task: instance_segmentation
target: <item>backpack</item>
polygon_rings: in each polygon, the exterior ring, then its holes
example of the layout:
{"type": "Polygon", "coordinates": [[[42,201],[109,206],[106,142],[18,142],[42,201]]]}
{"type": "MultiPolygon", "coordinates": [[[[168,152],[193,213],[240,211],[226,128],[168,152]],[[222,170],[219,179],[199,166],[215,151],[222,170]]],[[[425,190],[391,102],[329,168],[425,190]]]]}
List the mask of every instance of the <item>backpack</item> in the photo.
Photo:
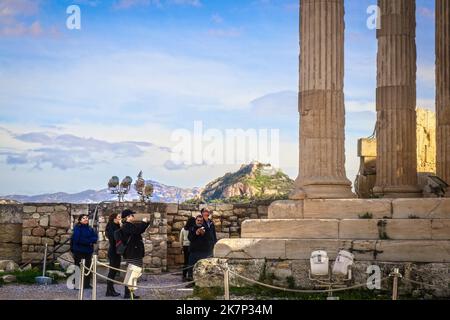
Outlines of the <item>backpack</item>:
{"type": "Polygon", "coordinates": [[[114,238],[116,245],[116,253],[119,255],[123,255],[131,239],[131,236],[125,241],[122,229],[119,229],[114,232],[114,238]]]}

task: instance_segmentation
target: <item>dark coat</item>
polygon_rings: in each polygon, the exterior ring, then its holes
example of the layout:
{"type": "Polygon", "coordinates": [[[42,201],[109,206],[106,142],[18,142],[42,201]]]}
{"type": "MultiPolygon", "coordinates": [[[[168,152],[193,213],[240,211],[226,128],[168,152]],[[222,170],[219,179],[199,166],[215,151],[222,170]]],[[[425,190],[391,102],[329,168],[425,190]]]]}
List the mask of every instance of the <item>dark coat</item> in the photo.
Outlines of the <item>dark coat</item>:
{"type": "Polygon", "coordinates": [[[196,232],[198,229],[202,227],[203,226],[198,226],[196,225],[190,229],[188,237],[190,244],[189,251],[192,253],[203,253],[207,254],[209,251],[210,246],[210,242],[208,239],[208,232],[203,235],[197,235],[196,232]]]}
{"type": "Polygon", "coordinates": [[[78,224],[74,228],[72,239],[72,252],[77,253],[92,254],[94,250],[94,245],[98,240],[98,236],[94,229],[88,225],[78,224]]]}
{"type": "Polygon", "coordinates": [[[125,222],[121,227],[124,240],[125,240],[126,248],[123,257],[126,259],[142,259],[145,255],[145,250],[142,235],[146,230],[149,227],[150,223],[140,223],[134,224],[129,222],[125,222]]]}
{"type": "Polygon", "coordinates": [[[109,245],[108,254],[110,257],[113,256],[118,256],[116,252],[116,241],[114,238],[114,233],[115,231],[120,229],[120,225],[117,224],[113,222],[109,222],[106,227],[105,232],[105,234],[109,241],[109,245]]]}
{"type": "Polygon", "coordinates": [[[212,256],[212,253],[214,249],[214,247],[217,242],[217,238],[216,231],[214,223],[210,220],[207,222],[205,221],[203,225],[205,228],[206,233],[205,235],[208,241],[209,245],[209,252],[212,256]]]}

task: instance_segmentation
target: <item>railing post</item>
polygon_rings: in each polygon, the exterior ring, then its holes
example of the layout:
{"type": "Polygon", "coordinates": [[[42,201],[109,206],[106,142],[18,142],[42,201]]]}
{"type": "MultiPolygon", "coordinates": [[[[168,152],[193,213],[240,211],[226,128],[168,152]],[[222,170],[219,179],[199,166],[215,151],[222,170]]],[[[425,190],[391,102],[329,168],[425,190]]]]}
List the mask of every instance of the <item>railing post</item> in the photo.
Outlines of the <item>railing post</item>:
{"type": "Polygon", "coordinates": [[[389,275],[392,277],[393,277],[393,285],[392,300],[398,300],[398,281],[402,276],[399,271],[399,268],[394,268],[393,272],[389,275]]]}
{"type": "Polygon", "coordinates": [[[224,296],[225,300],[230,300],[229,280],[229,269],[227,264],[224,273],[224,296]]]}
{"type": "Polygon", "coordinates": [[[93,281],[92,296],[92,300],[97,300],[97,261],[98,257],[97,255],[93,255],[93,264],[92,277],[93,281]]]}
{"type": "Polygon", "coordinates": [[[79,300],[83,300],[83,296],[84,292],[83,293],[84,288],[84,284],[85,264],[85,259],[82,259],[80,265],[80,278],[79,285],[80,283],[79,294],[79,300]]]}

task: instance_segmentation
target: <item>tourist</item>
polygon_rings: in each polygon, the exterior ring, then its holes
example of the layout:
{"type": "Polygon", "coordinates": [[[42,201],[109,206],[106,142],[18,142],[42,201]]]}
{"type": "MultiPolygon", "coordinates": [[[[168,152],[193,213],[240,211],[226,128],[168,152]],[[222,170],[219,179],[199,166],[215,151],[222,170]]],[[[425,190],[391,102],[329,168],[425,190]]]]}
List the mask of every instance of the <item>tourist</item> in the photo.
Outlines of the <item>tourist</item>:
{"type": "Polygon", "coordinates": [[[217,238],[215,226],[213,222],[210,218],[210,212],[207,208],[203,208],[201,211],[202,216],[204,221],[203,225],[205,228],[206,233],[205,235],[207,240],[209,244],[208,253],[208,257],[213,257],[213,253],[214,247],[217,242],[217,238]]]}
{"type": "Polygon", "coordinates": [[[180,231],[179,242],[180,242],[182,246],[182,250],[184,258],[183,272],[183,281],[187,281],[189,262],[189,250],[190,242],[188,237],[189,233],[189,230],[194,227],[195,223],[195,219],[194,217],[190,217],[186,223],[185,227],[180,231]]]}
{"type": "MultiPolygon", "coordinates": [[[[133,223],[135,218],[134,215],[136,213],[131,210],[127,209],[122,212],[122,220],[123,224],[121,228],[123,237],[125,241],[126,248],[123,255],[124,260],[127,264],[127,266],[131,264],[143,268],[143,259],[145,255],[145,250],[142,235],[146,230],[149,227],[150,223],[144,218],[142,223],[133,223]]],[[[131,293],[128,287],[125,287],[124,299],[131,299],[131,293]]],[[[134,299],[138,299],[139,296],[134,295],[134,299]]]]}
{"type": "MultiPolygon", "coordinates": [[[[89,226],[89,219],[88,215],[84,214],[79,216],[78,222],[74,228],[71,240],[71,250],[73,254],[74,258],[75,265],[80,266],[81,259],[85,259],[85,265],[88,269],[91,267],[92,257],[94,250],[94,245],[98,240],[98,236],[94,229],[89,226]]],[[[92,286],[90,285],[91,273],[89,275],[84,277],[84,289],[92,289],[92,286]]],[[[88,270],[82,270],[80,271],[86,273],[88,270]]]]}
{"type": "MultiPolygon", "coordinates": [[[[116,241],[114,237],[114,232],[120,229],[121,218],[121,214],[114,213],[109,216],[109,220],[105,232],[106,236],[109,241],[109,248],[108,250],[109,266],[120,270],[121,261],[121,257],[116,251],[116,241]]],[[[114,283],[110,279],[114,280],[119,271],[110,268],[108,275],[106,297],[115,297],[120,296],[120,293],[116,292],[114,287],[114,283]]]]}
{"type": "Polygon", "coordinates": [[[189,262],[188,277],[188,281],[193,281],[193,268],[199,260],[208,258],[210,245],[206,235],[206,229],[204,225],[203,215],[198,215],[195,220],[195,225],[190,229],[189,233],[188,238],[190,242],[189,253],[189,262]]]}

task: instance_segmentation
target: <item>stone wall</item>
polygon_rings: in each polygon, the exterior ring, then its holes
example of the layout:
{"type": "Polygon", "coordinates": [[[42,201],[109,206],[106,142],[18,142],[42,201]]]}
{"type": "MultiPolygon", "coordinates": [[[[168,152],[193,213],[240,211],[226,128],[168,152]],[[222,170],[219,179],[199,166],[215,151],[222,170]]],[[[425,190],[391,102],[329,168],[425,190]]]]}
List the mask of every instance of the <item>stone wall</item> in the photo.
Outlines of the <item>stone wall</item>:
{"type": "Polygon", "coordinates": [[[0,260],[12,260],[18,263],[21,261],[21,257],[22,229],[22,205],[0,205],[0,260]]]}
{"type": "MultiPolygon", "coordinates": [[[[45,243],[50,253],[56,246],[63,245],[55,252],[55,258],[70,250],[69,242],[65,243],[72,235],[73,226],[81,214],[93,214],[98,204],[48,204],[0,205],[0,259],[10,259],[23,263],[28,262],[37,263],[43,258],[45,243]]],[[[113,213],[119,213],[127,207],[137,212],[136,221],[147,217],[151,224],[144,236],[145,250],[144,265],[148,271],[157,273],[172,268],[179,268],[183,263],[182,245],[179,241],[179,232],[184,226],[189,217],[198,215],[203,205],[148,203],[131,202],[129,203],[103,203],[98,206],[98,229],[99,233],[98,252],[99,259],[107,260],[108,241],[105,236],[105,229],[109,216],[113,213]]],[[[218,238],[240,238],[241,224],[248,219],[267,219],[269,202],[262,202],[257,204],[219,204],[207,206],[213,212],[212,218],[216,226],[218,238]]]]}
{"type": "MultiPolygon", "coordinates": [[[[262,202],[253,204],[217,204],[207,205],[212,212],[212,219],[215,225],[218,239],[231,238],[239,238],[241,234],[241,224],[248,219],[266,219],[268,215],[268,208],[271,202],[262,202]]],[[[189,217],[198,215],[205,205],[197,205],[182,204],[178,205],[168,205],[167,220],[168,242],[168,254],[167,258],[169,267],[178,266],[183,265],[182,245],[179,241],[179,234],[189,217]]]]}

